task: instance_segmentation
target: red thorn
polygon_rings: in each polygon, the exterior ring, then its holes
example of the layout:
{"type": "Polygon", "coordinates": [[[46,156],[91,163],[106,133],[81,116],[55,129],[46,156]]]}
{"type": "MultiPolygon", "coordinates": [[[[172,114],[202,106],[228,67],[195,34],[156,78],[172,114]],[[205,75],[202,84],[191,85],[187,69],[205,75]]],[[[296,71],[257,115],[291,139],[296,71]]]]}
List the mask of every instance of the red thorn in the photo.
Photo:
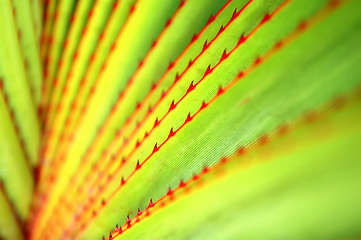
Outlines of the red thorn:
{"type": "Polygon", "coordinates": [[[175,63],[171,61],[168,66],[167,70],[171,70],[169,69],[173,68],[174,64],[175,63]]]}
{"type": "Polygon", "coordinates": [[[109,234],[109,240],[112,240],[113,238],[111,232],[109,234]]]}
{"type": "Polygon", "coordinates": [[[93,216],[97,216],[95,215],[97,214],[95,210],[93,210],[92,213],[93,216]]]}
{"type": "Polygon", "coordinates": [[[173,137],[175,135],[173,131],[173,126],[170,130],[170,132],[168,138],[173,137]]]}
{"type": "Polygon", "coordinates": [[[215,17],[212,15],[211,15],[207,23],[208,24],[212,23],[214,21],[215,17]]]}
{"type": "Polygon", "coordinates": [[[169,196],[173,194],[173,192],[169,186],[169,188],[167,194],[167,196],[169,196]]]}
{"type": "Polygon", "coordinates": [[[147,138],[149,135],[148,131],[145,131],[144,138],[147,138]]]}
{"type": "Polygon", "coordinates": [[[329,5],[331,9],[334,8],[335,8],[340,4],[340,0],[333,0],[329,2],[329,5]]]}
{"type": "Polygon", "coordinates": [[[135,170],[141,169],[140,168],[141,166],[138,159],[137,162],[135,170]]]}
{"type": "Polygon", "coordinates": [[[286,134],[286,133],[289,129],[288,123],[287,125],[286,123],[282,125],[278,128],[278,134],[282,136],[282,135],[286,134]]]}
{"type": "Polygon", "coordinates": [[[161,94],[161,98],[164,98],[166,94],[164,90],[162,90],[161,94]]]}
{"type": "Polygon", "coordinates": [[[116,132],[116,137],[119,138],[122,132],[119,128],[116,132]]]}
{"type": "Polygon", "coordinates": [[[118,229],[118,233],[122,233],[123,232],[122,227],[119,227],[118,229]]]}
{"type": "Polygon", "coordinates": [[[153,110],[152,106],[149,106],[148,109],[148,113],[151,113],[153,110]]]}
{"type": "Polygon", "coordinates": [[[105,240],[104,236],[103,235],[102,240],[105,240]]]}
{"type": "Polygon", "coordinates": [[[193,116],[192,118],[189,112],[185,121],[185,123],[186,123],[192,120],[193,116]]]}
{"type": "Polygon", "coordinates": [[[200,177],[196,174],[194,174],[192,178],[192,180],[196,180],[200,177]]]}
{"type": "Polygon", "coordinates": [[[156,143],[153,149],[153,153],[157,152],[159,149],[160,148],[156,145],[158,144],[156,143]]]}
{"type": "Polygon", "coordinates": [[[158,117],[157,117],[154,124],[154,128],[159,125],[159,122],[158,117]]]}
{"type": "Polygon", "coordinates": [[[227,161],[227,157],[223,157],[220,161],[222,164],[226,162],[227,161]]]}
{"type": "Polygon", "coordinates": [[[228,55],[225,49],[220,60],[221,61],[226,60],[224,59],[228,58],[229,54],[228,55]]]}
{"type": "Polygon", "coordinates": [[[131,221],[129,217],[129,215],[127,215],[126,223],[128,226],[129,228],[131,224],[131,221]]]}
{"type": "Polygon", "coordinates": [[[224,30],[224,26],[222,24],[217,35],[221,34],[224,30]]]}
{"type": "Polygon", "coordinates": [[[203,46],[203,50],[201,51],[205,51],[208,47],[209,45],[207,41],[207,40],[206,40],[203,46]]]}
{"type": "Polygon", "coordinates": [[[201,110],[202,109],[206,108],[208,104],[206,103],[204,102],[206,101],[203,101],[201,106],[201,110]]]}
{"type": "Polygon", "coordinates": [[[172,20],[173,19],[168,19],[165,25],[165,28],[169,26],[171,24],[172,20]]]}
{"type": "Polygon", "coordinates": [[[88,14],[88,18],[91,18],[93,15],[93,10],[91,9],[88,14]]]}
{"type": "Polygon", "coordinates": [[[115,231],[118,231],[119,229],[118,224],[116,224],[115,231]]]}
{"type": "Polygon", "coordinates": [[[173,110],[176,106],[174,103],[174,99],[171,103],[170,108],[169,106],[169,111],[173,110]]]}
{"type": "Polygon", "coordinates": [[[237,16],[241,13],[239,11],[237,14],[237,8],[236,8],[233,13],[232,17],[231,17],[230,21],[232,21],[237,17],[239,17],[237,16]]]}
{"type": "Polygon", "coordinates": [[[140,216],[142,213],[142,211],[140,211],[139,207],[138,209],[137,216],[140,216]]]}
{"type": "Polygon", "coordinates": [[[263,18],[261,21],[261,25],[262,24],[270,20],[271,19],[271,15],[267,13],[263,18]]]}
{"type": "Polygon", "coordinates": [[[217,94],[218,96],[222,94],[224,91],[222,87],[219,87],[217,94]]]}
{"type": "Polygon", "coordinates": [[[179,9],[180,8],[184,5],[185,1],[186,0],[181,0],[179,5],[179,9]]]}
{"type": "Polygon", "coordinates": [[[122,177],[121,180],[121,185],[122,187],[125,183],[124,177],[122,177]]]}
{"type": "Polygon", "coordinates": [[[240,37],[237,45],[239,45],[243,43],[243,41],[244,43],[246,39],[242,34],[240,37]]]}
{"type": "Polygon", "coordinates": [[[283,46],[283,42],[282,41],[278,41],[275,45],[274,47],[275,49],[279,49],[283,46]]]}
{"type": "Polygon", "coordinates": [[[134,12],[135,8],[135,4],[131,6],[130,9],[130,14],[132,14],[134,12]]]}
{"type": "Polygon", "coordinates": [[[193,59],[190,59],[188,64],[188,68],[191,67],[194,61],[191,60],[193,59]]]}
{"type": "Polygon", "coordinates": [[[299,31],[304,31],[305,30],[307,26],[307,22],[306,21],[302,21],[301,24],[300,22],[297,28],[299,31]]]}
{"type": "Polygon", "coordinates": [[[205,166],[202,171],[203,173],[207,173],[209,170],[207,166],[205,166]]]}
{"type": "Polygon", "coordinates": [[[101,205],[104,206],[105,206],[106,202],[103,198],[101,201],[101,205]]]}
{"type": "Polygon", "coordinates": [[[101,71],[104,71],[105,70],[107,65],[106,66],[106,62],[104,62],[101,68],[101,71]]]}
{"type": "Polygon", "coordinates": [[[93,62],[95,59],[95,54],[93,53],[90,57],[90,62],[93,62]]]}
{"type": "Polygon", "coordinates": [[[80,85],[82,87],[85,85],[86,79],[84,76],[81,80],[80,85]]]}
{"type": "Polygon", "coordinates": [[[152,83],[151,88],[152,92],[155,88],[156,89],[157,84],[156,83],[152,83]]]}
{"type": "Polygon", "coordinates": [[[261,136],[258,140],[258,141],[261,145],[265,145],[268,141],[268,136],[266,135],[261,136]]]}
{"type": "Polygon", "coordinates": [[[141,107],[141,103],[139,101],[136,106],[136,109],[140,109],[141,107]]]}
{"type": "Polygon", "coordinates": [[[181,180],[179,186],[181,188],[186,186],[186,185],[183,180],[181,180]]]}
{"type": "Polygon", "coordinates": [[[238,156],[239,155],[243,155],[245,152],[245,148],[244,147],[240,147],[237,151],[238,156]]]}
{"type": "Polygon", "coordinates": [[[102,31],[99,36],[98,41],[101,41],[103,38],[104,37],[104,33],[102,31]]]}
{"type": "Polygon", "coordinates": [[[136,149],[137,148],[140,146],[140,142],[138,138],[135,145],[136,149]]]}
{"type": "Polygon", "coordinates": [[[259,65],[261,63],[262,59],[259,57],[257,57],[254,62],[254,65],[259,65]]]}
{"type": "Polygon", "coordinates": [[[205,77],[213,71],[213,68],[212,70],[209,64],[205,72],[203,77],[205,77]]]}
{"type": "Polygon", "coordinates": [[[116,1],[115,1],[112,7],[112,10],[115,10],[118,6],[118,2],[116,1]]]}
{"type": "Polygon", "coordinates": [[[239,73],[238,73],[237,77],[240,78],[242,78],[244,76],[244,72],[243,71],[239,73]]]}
{"type": "Polygon", "coordinates": [[[195,87],[193,84],[193,80],[190,84],[190,85],[187,91],[187,94],[196,88],[195,87]]]}
{"type": "Polygon", "coordinates": [[[196,34],[194,34],[191,40],[191,44],[192,43],[198,38],[198,35],[196,34]]]}
{"type": "Polygon", "coordinates": [[[114,43],[111,45],[111,47],[110,51],[114,51],[116,47],[116,42],[112,42],[114,43]]]}
{"type": "Polygon", "coordinates": [[[152,200],[151,198],[148,206],[148,208],[150,208],[154,206],[154,204],[152,200]]]}
{"type": "Polygon", "coordinates": [[[66,48],[68,44],[68,40],[66,39],[63,44],[63,48],[65,49],[66,48]]]}
{"type": "Polygon", "coordinates": [[[176,73],[174,83],[178,81],[180,78],[180,77],[178,73],[176,73]]]}
{"type": "Polygon", "coordinates": [[[138,68],[139,68],[144,64],[144,60],[140,60],[138,64],[138,68]]]}

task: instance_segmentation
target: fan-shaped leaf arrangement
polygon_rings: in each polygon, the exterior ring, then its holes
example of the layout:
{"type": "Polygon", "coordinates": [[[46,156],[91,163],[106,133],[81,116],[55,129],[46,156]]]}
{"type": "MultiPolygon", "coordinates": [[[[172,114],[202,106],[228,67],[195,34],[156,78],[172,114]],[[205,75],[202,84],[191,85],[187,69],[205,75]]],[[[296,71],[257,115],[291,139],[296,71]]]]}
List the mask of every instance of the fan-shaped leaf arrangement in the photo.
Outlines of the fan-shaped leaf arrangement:
{"type": "Polygon", "coordinates": [[[361,1],[357,0],[180,0],[1,0],[0,5],[0,179],[0,239],[274,239],[356,239],[361,236],[361,17],[361,1]]]}

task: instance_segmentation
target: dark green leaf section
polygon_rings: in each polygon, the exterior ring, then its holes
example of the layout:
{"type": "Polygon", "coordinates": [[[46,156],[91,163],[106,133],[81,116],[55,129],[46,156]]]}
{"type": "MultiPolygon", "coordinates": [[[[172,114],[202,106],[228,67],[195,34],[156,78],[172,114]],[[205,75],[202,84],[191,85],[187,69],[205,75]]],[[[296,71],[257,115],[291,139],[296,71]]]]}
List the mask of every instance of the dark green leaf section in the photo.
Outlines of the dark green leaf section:
{"type": "MultiPolygon", "coordinates": [[[[247,75],[200,113],[172,138],[139,169],[134,173],[124,186],[119,187],[119,180],[121,176],[127,177],[134,170],[137,159],[141,161],[152,152],[156,142],[160,145],[168,136],[171,126],[175,131],[184,122],[189,111],[193,114],[200,108],[203,100],[207,101],[216,94],[219,84],[214,84],[214,81],[206,81],[190,94],[174,111],[172,121],[161,123],[159,131],[153,133],[158,139],[151,141],[150,137],[143,148],[139,148],[133,159],[118,172],[112,173],[114,181],[107,182],[108,188],[95,197],[106,200],[105,208],[94,203],[93,208],[98,214],[83,233],[85,239],[104,234],[121,219],[125,219],[128,213],[133,217],[137,208],[144,209],[150,198],[157,199],[164,195],[169,186],[176,187],[181,179],[189,179],[193,172],[199,172],[204,165],[212,165],[223,156],[231,154],[240,146],[247,146],[260,136],[282,123],[291,121],[306,112],[341,94],[348,92],[360,83],[359,77],[360,71],[356,66],[360,59],[359,48],[360,32],[358,27],[361,20],[354,9],[359,7],[359,1],[352,1],[333,12],[320,22],[315,14],[323,9],[329,9],[327,1],[316,1],[310,2],[292,1],[265,24],[239,49],[238,61],[233,58],[232,65],[240,68],[231,75],[235,75],[237,71],[247,70],[259,55],[260,63],[247,75]],[[294,31],[304,21],[311,26],[302,33],[303,27],[299,30],[302,34],[285,46],[276,51],[269,59],[262,60],[262,56],[271,51],[276,44],[294,31]],[[329,69],[336,61],[337,67],[329,69]],[[340,56],[347,61],[339,62],[340,56]],[[343,25],[339,24],[339,19],[343,19],[343,25]],[[341,82],[337,80],[347,78],[341,82]],[[163,130],[164,136],[160,135],[163,130]],[[335,25],[338,30],[334,30],[335,25]]],[[[229,69],[225,67],[223,71],[214,70],[208,78],[222,78],[229,69]]],[[[88,221],[93,218],[89,211],[88,221]]],[[[231,55],[224,64],[232,60],[231,55]]]]}
{"type": "Polygon", "coordinates": [[[40,132],[36,108],[33,101],[30,89],[31,89],[24,65],[24,60],[18,38],[17,30],[14,19],[12,6],[10,0],[4,0],[0,5],[0,14],[1,30],[2,32],[0,40],[0,67],[2,72],[3,84],[3,91],[8,97],[8,102],[9,108],[14,112],[14,122],[19,128],[20,136],[23,140],[25,144],[25,150],[30,159],[31,165],[34,166],[38,163],[37,157],[39,146],[40,136],[40,132]]]}
{"type": "Polygon", "coordinates": [[[265,145],[252,147],[241,155],[236,155],[227,159],[228,163],[219,165],[196,180],[192,180],[185,186],[144,212],[139,218],[132,221],[132,225],[128,230],[126,223],[123,227],[123,233],[117,236],[117,232],[113,233],[113,239],[139,239],[145,237],[149,239],[304,239],[358,239],[361,235],[359,218],[361,217],[361,206],[358,201],[361,196],[361,179],[359,173],[361,152],[358,144],[361,140],[361,128],[358,120],[361,116],[361,104],[353,102],[352,105],[336,112],[327,113],[315,122],[298,125],[284,136],[271,137],[265,145]],[[153,230],[156,225],[157,231],[153,230]]]}

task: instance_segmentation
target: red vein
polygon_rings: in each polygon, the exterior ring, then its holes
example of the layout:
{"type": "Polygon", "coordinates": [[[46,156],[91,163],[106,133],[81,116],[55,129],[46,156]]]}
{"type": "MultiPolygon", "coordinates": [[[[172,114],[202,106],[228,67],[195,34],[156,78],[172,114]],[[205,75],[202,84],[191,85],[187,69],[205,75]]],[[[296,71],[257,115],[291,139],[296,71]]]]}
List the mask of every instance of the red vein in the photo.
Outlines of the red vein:
{"type": "MultiPolygon", "coordinates": [[[[107,128],[106,125],[111,121],[106,119],[105,124],[102,124],[101,128],[98,132],[88,149],[84,157],[84,161],[80,163],[79,169],[84,169],[81,167],[85,165],[89,162],[87,160],[91,154],[91,151],[96,147],[97,141],[102,136],[103,130],[107,128]]],[[[124,128],[131,124],[132,118],[135,117],[136,113],[141,109],[144,104],[138,104],[136,108],[135,108],[133,112],[125,122],[123,128],[124,128]]],[[[177,59],[174,63],[172,63],[163,76],[166,76],[175,65],[176,63],[185,52],[187,48],[191,46],[194,41],[192,41],[177,59]]],[[[146,101],[157,88],[165,77],[162,77],[159,81],[156,86],[152,87],[142,102],[146,101]]],[[[110,115],[107,117],[111,117],[117,109],[117,105],[119,104],[119,97],[118,99],[111,109],[110,115]]],[[[211,19],[215,19],[218,15],[232,0],[229,0],[215,16],[211,16],[211,19]]],[[[112,142],[120,138],[121,134],[120,135],[121,131],[119,130],[112,140],[112,142]]],[[[137,131],[141,127],[143,122],[147,119],[147,115],[137,126],[137,131]]],[[[207,24],[198,35],[199,36],[211,22],[210,20],[207,24]]],[[[200,57],[198,56],[191,62],[193,63],[200,57]]],[[[105,149],[103,153],[108,153],[109,149],[105,149]]],[[[183,73],[189,69],[190,65],[189,65],[183,73]]],[[[135,132],[133,131],[130,135],[134,136],[135,132]]],[[[148,115],[150,115],[152,111],[148,111],[148,115]]],[[[163,100],[165,95],[160,99],[163,100]]],[[[202,50],[202,55],[205,49],[202,50]]],[[[211,41],[209,45],[213,42],[211,41]]]]}
{"type": "MultiPolygon", "coordinates": [[[[90,150],[94,148],[94,142],[92,142],[92,144],[88,149],[88,150],[79,167],[78,167],[80,170],[84,168],[80,167],[83,166],[89,162],[86,161],[90,155],[91,151],[90,150]]],[[[106,129],[106,127],[104,125],[98,132],[97,136],[95,137],[99,137],[100,134],[103,133],[102,129],[106,129]]],[[[115,111],[115,106],[117,105],[114,105],[111,109],[112,112],[115,111]]],[[[128,119],[126,122],[126,125],[130,123],[130,122],[128,119]]],[[[120,136],[120,134],[118,134],[117,133],[116,138],[119,138],[120,136]]],[[[215,19],[218,14],[218,13],[213,17],[211,18],[215,19]]],[[[155,90],[153,87],[149,93],[155,90]]],[[[109,152],[105,150],[104,152],[107,153],[109,152]]],[[[136,108],[137,111],[140,108],[136,108]]],[[[139,128],[141,124],[137,126],[139,128]]],[[[230,1],[226,4],[227,5],[230,1]]],[[[79,174],[75,175],[78,176],[79,174]]],[[[208,43],[211,44],[211,43],[212,42],[208,43]]],[[[225,6],[222,8],[223,9],[225,6]]],[[[115,140],[114,138],[113,140],[115,140]]],[[[238,17],[238,14],[237,15],[238,17]]],[[[203,54],[203,51],[202,52],[203,54]]]]}
{"type": "MultiPolygon", "coordinates": [[[[165,141],[158,146],[157,142],[154,148],[150,155],[141,163],[138,161],[134,171],[123,181],[121,183],[107,198],[106,202],[109,202],[117,193],[134,175],[137,171],[141,169],[144,164],[170,140],[173,137],[186,125],[194,119],[201,112],[214,102],[220,96],[230,89],[241,79],[242,79],[269,58],[280,49],[286,45],[287,41],[293,40],[285,38],[282,42],[284,43],[280,45],[276,44],[276,47],[272,48],[269,52],[265,53],[263,57],[256,58],[252,65],[245,70],[240,72],[235,79],[234,79],[226,86],[224,88],[220,87],[218,91],[214,97],[207,103],[203,102],[199,110],[192,116],[189,113],[183,124],[174,132],[172,128],[169,135],[165,141]]],[[[79,217],[73,219],[76,219],[68,227],[64,232],[70,232],[74,230],[76,222],[81,222],[84,211],[82,210],[79,217]]],[[[270,18],[291,0],[287,0],[281,5],[271,14],[262,20],[260,24],[267,22],[270,18]]],[[[98,212],[103,209],[105,205],[101,205],[90,217],[92,219],[96,217],[98,212]]],[[[296,32],[288,36],[289,37],[304,30],[304,29],[297,28],[296,32]]],[[[86,227],[91,221],[86,221],[88,222],[83,223],[81,229],[85,229],[86,227]]],[[[105,187],[103,186],[100,190],[99,195],[104,191],[105,187]]],[[[89,207],[87,207],[83,209],[89,209],[89,207]]],[[[214,68],[209,70],[213,70],[216,66],[214,68]]],[[[243,35],[240,37],[243,38],[243,35]]]]}
{"type": "MultiPolygon", "coordinates": [[[[120,235],[137,223],[149,216],[151,214],[165,206],[168,199],[173,202],[175,193],[180,191],[185,188],[189,187],[190,184],[194,182],[199,182],[204,176],[214,172],[222,167],[226,163],[235,155],[242,155],[250,151],[244,147],[240,147],[235,154],[228,157],[221,158],[216,164],[210,167],[205,167],[201,173],[194,175],[191,179],[186,182],[181,181],[178,187],[173,190],[169,189],[167,193],[157,201],[153,203],[151,198],[149,205],[145,210],[141,211],[138,209],[137,215],[130,219],[128,215],[124,225],[120,227],[117,225],[114,231],[110,233],[108,239],[113,239],[120,235]],[[151,212],[151,207],[156,209],[151,212]],[[159,209],[155,207],[160,205],[159,209]]],[[[289,124],[282,124],[272,133],[267,135],[263,135],[254,142],[260,145],[250,144],[251,147],[255,146],[257,147],[269,143],[269,136],[277,136],[275,139],[284,135],[289,132],[290,126],[289,124]]],[[[309,112],[307,112],[300,117],[301,118],[295,120],[295,124],[292,126],[300,126],[301,124],[306,125],[314,121],[320,119],[319,117],[322,110],[317,112],[312,110],[312,121],[309,120],[309,112]]],[[[292,41],[292,35],[296,35],[303,31],[305,26],[304,23],[306,22],[301,22],[297,29],[290,35],[285,38],[282,42],[282,44],[276,44],[274,49],[279,49],[292,41]]],[[[343,97],[337,97],[331,101],[331,107],[337,110],[345,105],[345,100],[350,100],[343,97]]],[[[335,1],[330,1],[328,6],[325,8],[327,14],[330,9],[334,8],[335,1]],[[331,5],[332,8],[327,8],[331,5]]],[[[326,104],[326,108],[330,109],[330,105],[326,104]]],[[[317,20],[312,24],[314,25],[318,19],[310,19],[313,20],[317,20]]],[[[356,91],[356,94],[359,95],[359,92],[356,91]]],[[[323,11],[319,14],[325,13],[323,11]]],[[[236,158],[231,160],[238,160],[236,158]]],[[[86,230],[83,227],[82,230],[86,230]]],[[[336,1],[337,3],[340,1],[336,1]]],[[[339,6],[338,4],[335,6],[339,6]]]]}
{"type": "MultiPolygon", "coordinates": [[[[240,10],[237,14],[236,11],[233,15],[231,20],[233,21],[239,15],[241,11],[240,10]]],[[[173,106],[170,110],[171,112],[174,109],[185,96],[183,96],[183,97],[178,103],[174,105],[173,106]]],[[[119,157],[119,155],[121,152],[122,148],[120,149],[119,149],[117,153],[115,158],[119,157]]],[[[88,151],[85,157],[90,156],[90,154],[88,151]]],[[[226,57],[224,57],[220,60],[222,61],[225,60],[226,57]]],[[[165,116],[158,122],[160,123],[166,116],[165,116]]],[[[222,28],[220,28],[224,30],[228,25],[227,23],[226,27],[222,28]]],[[[139,141],[139,145],[145,140],[143,139],[140,143],[139,141]]],[[[197,84],[193,86],[195,88],[198,84],[197,82],[197,84]]],[[[86,175],[88,176],[88,177],[92,175],[90,174],[86,175]]],[[[103,151],[106,153],[108,153],[108,151],[103,151]]],[[[107,164],[111,163],[110,164],[114,162],[107,162],[109,163],[107,164]]],[[[211,43],[211,42],[207,45],[209,46],[211,43]]],[[[203,53],[205,49],[203,49],[202,53],[203,53]]],[[[95,169],[96,168],[91,169],[94,171],[95,169]]],[[[158,124],[154,126],[157,127],[158,125],[158,124]]],[[[101,133],[103,131],[99,131],[98,134],[99,132],[101,133]]],[[[139,128],[139,125],[138,128],[136,130],[140,129],[139,128]]],[[[134,150],[132,154],[134,153],[135,149],[134,150]]],[[[245,5],[243,9],[246,7],[245,5]]],[[[152,131],[148,133],[150,134],[152,131]]],[[[147,134],[147,136],[145,138],[149,136],[147,134]]],[[[127,140],[127,142],[125,144],[129,142],[127,140]]],[[[227,57],[229,54],[228,52],[227,57]]],[[[209,73],[205,74],[208,75],[208,74],[209,73]]],[[[167,115],[169,113],[168,111],[167,115]]],[[[117,134],[118,136],[120,135],[118,134],[117,134]]],[[[121,146],[124,147],[124,146],[125,145],[121,146]]],[[[249,3],[251,2],[250,0],[249,3]]],[[[217,36],[219,35],[218,33],[217,36]]],[[[102,129],[104,128],[103,126],[102,129]]],[[[83,181],[86,182],[88,181],[83,181]]],[[[128,157],[127,159],[129,159],[128,157]]],[[[80,169],[82,169],[81,167],[80,169]]],[[[78,173],[77,175],[79,175],[78,173]]],[[[214,20],[214,17],[213,18],[214,20]]]]}
{"type": "MultiPolygon", "coordinates": [[[[129,81],[128,84],[124,90],[119,96],[120,99],[123,99],[124,94],[123,94],[126,89],[129,89],[127,88],[131,85],[132,81],[129,81]]],[[[181,5],[180,3],[179,7],[176,12],[173,16],[175,16],[178,12],[178,11],[183,5],[184,1],[181,1],[181,5]]],[[[161,34],[161,36],[163,36],[164,30],[164,29],[168,28],[169,24],[163,29],[163,30],[161,34]]],[[[141,64],[139,64],[138,69],[143,65],[141,61],[141,64]]],[[[110,119],[111,118],[107,118],[107,123],[110,119]]],[[[116,103],[115,106],[114,105],[113,110],[117,105],[116,103]]],[[[64,137],[61,139],[65,139],[64,137]]],[[[150,48],[153,49],[153,48],[154,47],[150,48]]]]}
{"type": "MultiPolygon", "coordinates": [[[[223,157],[213,165],[204,167],[200,173],[196,174],[186,182],[180,179],[180,184],[174,189],[169,188],[166,194],[153,203],[151,198],[148,205],[142,212],[139,208],[136,215],[131,219],[128,215],[124,224],[120,227],[116,226],[114,231],[110,233],[109,237],[106,239],[114,239],[136,224],[140,223],[143,220],[158,211],[167,206],[167,203],[174,203],[184,193],[183,195],[195,190],[189,185],[195,185],[198,189],[205,186],[203,185],[198,185],[204,180],[203,178],[210,175],[214,175],[226,165],[239,160],[237,157],[246,155],[278,139],[282,138],[286,135],[288,135],[296,130],[322,119],[322,113],[329,112],[329,110],[337,111],[344,107],[347,102],[351,102],[352,98],[346,98],[349,97],[345,94],[344,96],[337,97],[328,102],[332,104],[327,103],[315,110],[311,111],[315,117],[312,121],[309,121],[309,112],[306,112],[296,119],[291,121],[293,123],[284,123],[272,130],[267,134],[261,136],[246,146],[239,147],[234,153],[229,156],[223,157]],[[180,191],[184,190],[184,192],[180,191]]],[[[251,167],[247,162],[247,165],[242,165],[242,167],[251,167]]]]}
{"type": "MultiPolygon", "coordinates": [[[[171,24],[173,19],[177,16],[180,10],[184,5],[186,2],[185,0],[181,0],[179,5],[175,12],[172,16],[167,22],[165,26],[157,38],[152,45],[150,49],[144,58],[140,63],[137,68],[134,75],[133,76],[140,70],[153,51],[157,44],[153,44],[155,43],[164,36],[164,34],[171,24]]],[[[104,126],[107,126],[112,119],[117,108],[119,104],[124,98],[125,93],[124,92],[132,85],[133,81],[132,82],[133,78],[132,76],[123,90],[119,95],[118,99],[112,108],[110,114],[105,120],[104,126]]],[[[104,131],[98,131],[98,133],[102,133],[104,131]]],[[[103,126],[102,129],[104,128],[103,126]]],[[[100,138],[95,138],[98,139],[100,138]]],[[[56,166],[55,169],[57,168],[56,166]]]]}

